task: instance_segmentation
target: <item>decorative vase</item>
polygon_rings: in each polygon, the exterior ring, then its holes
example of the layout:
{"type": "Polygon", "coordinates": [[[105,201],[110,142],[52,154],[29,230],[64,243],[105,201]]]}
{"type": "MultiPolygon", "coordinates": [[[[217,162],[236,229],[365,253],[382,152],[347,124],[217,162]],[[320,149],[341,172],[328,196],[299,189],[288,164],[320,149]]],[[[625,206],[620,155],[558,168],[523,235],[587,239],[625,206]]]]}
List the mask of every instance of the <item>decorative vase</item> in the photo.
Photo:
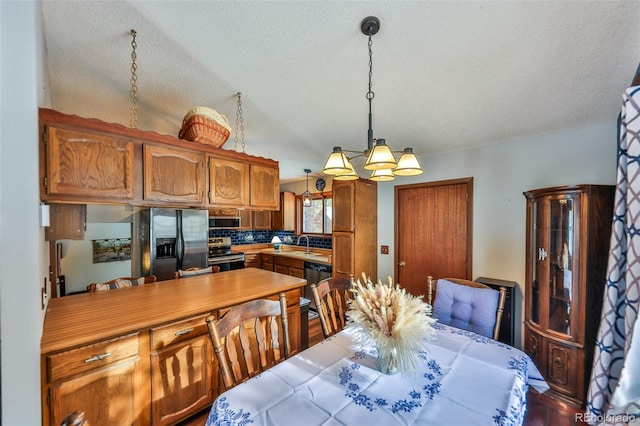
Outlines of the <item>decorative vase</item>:
{"type": "Polygon", "coordinates": [[[394,346],[385,350],[383,350],[377,345],[378,356],[376,362],[376,366],[378,370],[384,374],[393,375],[399,373],[398,362],[397,358],[398,354],[397,348],[394,346]]]}

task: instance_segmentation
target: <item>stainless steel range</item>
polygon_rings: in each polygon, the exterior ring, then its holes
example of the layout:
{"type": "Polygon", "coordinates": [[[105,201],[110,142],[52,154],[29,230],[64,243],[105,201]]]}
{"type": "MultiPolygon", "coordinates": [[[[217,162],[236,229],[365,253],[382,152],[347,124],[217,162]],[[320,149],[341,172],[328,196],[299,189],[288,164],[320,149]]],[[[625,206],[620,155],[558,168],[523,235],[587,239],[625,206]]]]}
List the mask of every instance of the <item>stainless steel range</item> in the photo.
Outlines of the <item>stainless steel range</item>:
{"type": "Polygon", "coordinates": [[[235,252],[231,250],[231,237],[220,237],[218,238],[209,238],[208,245],[208,266],[219,266],[221,271],[225,271],[244,268],[245,256],[243,252],[235,252]]]}

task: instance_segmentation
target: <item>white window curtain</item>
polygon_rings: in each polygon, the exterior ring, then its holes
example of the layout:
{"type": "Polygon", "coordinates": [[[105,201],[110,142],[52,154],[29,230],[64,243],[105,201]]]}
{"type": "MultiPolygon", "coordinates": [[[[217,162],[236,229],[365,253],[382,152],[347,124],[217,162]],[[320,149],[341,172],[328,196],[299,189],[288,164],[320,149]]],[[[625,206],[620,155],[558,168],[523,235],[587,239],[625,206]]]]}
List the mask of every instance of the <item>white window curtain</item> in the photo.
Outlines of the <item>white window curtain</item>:
{"type": "MultiPolygon", "coordinates": [[[[588,393],[586,419],[590,425],[622,425],[640,423],[640,325],[638,320],[640,305],[640,85],[627,89],[623,96],[623,104],[619,122],[619,138],[617,180],[611,241],[606,284],[601,322],[596,342],[591,380],[588,393]]],[[[640,79],[636,76],[635,85],[640,79]]]]}

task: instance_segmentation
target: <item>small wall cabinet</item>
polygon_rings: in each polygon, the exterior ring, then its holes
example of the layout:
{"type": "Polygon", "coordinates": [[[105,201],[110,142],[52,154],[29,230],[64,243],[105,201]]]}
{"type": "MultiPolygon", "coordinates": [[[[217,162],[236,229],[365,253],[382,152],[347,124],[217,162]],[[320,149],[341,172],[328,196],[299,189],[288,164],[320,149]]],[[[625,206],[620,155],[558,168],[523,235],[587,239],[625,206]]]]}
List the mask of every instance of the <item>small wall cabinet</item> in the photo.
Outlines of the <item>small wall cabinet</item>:
{"type": "Polygon", "coordinates": [[[614,186],[577,185],[536,190],[525,192],[527,208],[525,308],[525,350],[533,359],[551,388],[548,392],[553,396],[577,406],[583,405],[589,381],[596,335],[599,326],[605,280],[613,211],[614,186]]]}

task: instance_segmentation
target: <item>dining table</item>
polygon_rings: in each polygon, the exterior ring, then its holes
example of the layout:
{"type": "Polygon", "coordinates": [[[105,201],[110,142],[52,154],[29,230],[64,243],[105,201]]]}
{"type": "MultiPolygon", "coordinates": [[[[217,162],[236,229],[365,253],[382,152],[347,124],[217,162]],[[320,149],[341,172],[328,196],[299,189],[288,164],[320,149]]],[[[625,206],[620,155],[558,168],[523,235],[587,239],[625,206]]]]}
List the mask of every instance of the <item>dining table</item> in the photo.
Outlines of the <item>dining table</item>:
{"type": "Polygon", "coordinates": [[[522,425],[525,418],[528,388],[532,387],[541,393],[549,388],[537,367],[526,353],[512,346],[472,332],[437,323],[431,337],[426,340],[425,350],[416,353],[416,369],[395,374],[384,374],[376,368],[377,351],[375,344],[366,340],[356,328],[349,327],[252,378],[220,394],[213,403],[206,422],[206,426],[239,425],[364,425],[368,426],[417,425],[522,425]]]}

